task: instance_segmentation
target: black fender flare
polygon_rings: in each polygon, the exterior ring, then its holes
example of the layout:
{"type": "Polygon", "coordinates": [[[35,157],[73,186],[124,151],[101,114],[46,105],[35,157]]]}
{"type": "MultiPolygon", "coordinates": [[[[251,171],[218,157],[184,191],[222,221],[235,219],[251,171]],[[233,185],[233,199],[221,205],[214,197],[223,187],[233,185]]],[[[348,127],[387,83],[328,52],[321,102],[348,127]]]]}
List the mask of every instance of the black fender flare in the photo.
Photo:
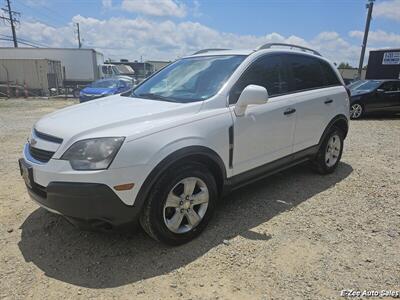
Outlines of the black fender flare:
{"type": "Polygon", "coordinates": [[[348,120],[346,116],[342,114],[338,114],[340,115],[337,115],[329,122],[324,131],[319,141],[318,145],[321,146],[321,145],[325,138],[332,128],[332,127],[336,126],[343,130],[344,134],[344,138],[346,138],[348,131],[349,127],[348,120]]]}
{"type": "Polygon", "coordinates": [[[180,149],[170,154],[157,164],[157,166],[152,170],[143,183],[137,195],[133,205],[141,210],[154,184],[158,180],[162,173],[175,164],[187,158],[196,160],[202,162],[212,162],[212,166],[208,166],[215,172],[219,172],[218,178],[216,178],[217,184],[221,192],[222,190],[223,184],[226,177],[226,168],[224,162],[214,150],[204,146],[189,146],[180,149]]]}

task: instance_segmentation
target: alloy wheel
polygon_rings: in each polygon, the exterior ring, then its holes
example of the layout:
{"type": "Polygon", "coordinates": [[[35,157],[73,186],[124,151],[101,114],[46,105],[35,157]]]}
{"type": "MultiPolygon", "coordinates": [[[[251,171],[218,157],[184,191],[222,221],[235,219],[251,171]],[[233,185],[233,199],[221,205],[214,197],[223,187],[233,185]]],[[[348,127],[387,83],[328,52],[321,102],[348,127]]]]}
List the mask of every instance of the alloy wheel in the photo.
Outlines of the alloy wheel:
{"type": "Polygon", "coordinates": [[[357,103],[356,103],[352,105],[350,110],[350,114],[351,118],[356,119],[360,117],[362,113],[363,109],[361,105],[357,103]]]}
{"type": "Polygon", "coordinates": [[[335,165],[339,158],[341,147],[341,143],[340,138],[337,134],[333,134],[330,138],[327,144],[325,155],[325,162],[328,167],[333,167],[331,166],[335,165]]]}
{"type": "Polygon", "coordinates": [[[168,195],[164,205],[163,211],[164,223],[170,231],[180,234],[188,232],[195,228],[203,219],[206,213],[209,201],[209,191],[204,181],[196,177],[189,177],[181,180],[172,188],[168,195]]]}

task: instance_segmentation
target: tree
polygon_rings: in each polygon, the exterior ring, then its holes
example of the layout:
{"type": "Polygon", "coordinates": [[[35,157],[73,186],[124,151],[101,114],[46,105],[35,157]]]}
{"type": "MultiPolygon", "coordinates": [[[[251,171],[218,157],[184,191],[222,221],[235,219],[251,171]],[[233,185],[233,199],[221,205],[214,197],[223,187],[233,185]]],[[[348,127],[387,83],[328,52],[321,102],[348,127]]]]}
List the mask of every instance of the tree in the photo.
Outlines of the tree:
{"type": "Polygon", "coordinates": [[[347,62],[341,62],[338,67],[339,68],[354,68],[347,62]]]}

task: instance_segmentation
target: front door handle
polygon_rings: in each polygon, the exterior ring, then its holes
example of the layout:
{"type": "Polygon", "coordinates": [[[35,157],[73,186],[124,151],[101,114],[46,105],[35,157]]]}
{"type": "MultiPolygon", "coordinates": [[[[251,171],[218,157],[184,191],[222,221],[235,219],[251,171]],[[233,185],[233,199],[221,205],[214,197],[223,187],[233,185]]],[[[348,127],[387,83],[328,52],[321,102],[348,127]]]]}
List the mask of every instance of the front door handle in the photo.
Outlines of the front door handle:
{"type": "Polygon", "coordinates": [[[296,112],[296,109],[292,108],[289,108],[284,111],[284,115],[288,115],[296,112]]]}
{"type": "Polygon", "coordinates": [[[329,99],[323,102],[326,104],[329,104],[333,102],[333,100],[331,99],[329,99]]]}

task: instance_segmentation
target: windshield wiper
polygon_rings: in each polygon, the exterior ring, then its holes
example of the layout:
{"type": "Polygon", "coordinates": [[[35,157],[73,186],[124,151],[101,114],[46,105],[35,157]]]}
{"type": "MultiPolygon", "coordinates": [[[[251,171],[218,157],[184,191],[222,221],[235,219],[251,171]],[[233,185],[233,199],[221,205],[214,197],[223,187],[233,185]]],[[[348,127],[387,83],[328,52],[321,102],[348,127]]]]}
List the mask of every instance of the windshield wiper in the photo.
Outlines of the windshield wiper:
{"type": "Polygon", "coordinates": [[[148,93],[144,93],[142,94],[133,94],[137,97],[140,97],[148,99],[156,100],[160,100],[170,102],[176,102],[176,101],[170,98],[164,96],[158,95],[160,94],[148,93]]]}

